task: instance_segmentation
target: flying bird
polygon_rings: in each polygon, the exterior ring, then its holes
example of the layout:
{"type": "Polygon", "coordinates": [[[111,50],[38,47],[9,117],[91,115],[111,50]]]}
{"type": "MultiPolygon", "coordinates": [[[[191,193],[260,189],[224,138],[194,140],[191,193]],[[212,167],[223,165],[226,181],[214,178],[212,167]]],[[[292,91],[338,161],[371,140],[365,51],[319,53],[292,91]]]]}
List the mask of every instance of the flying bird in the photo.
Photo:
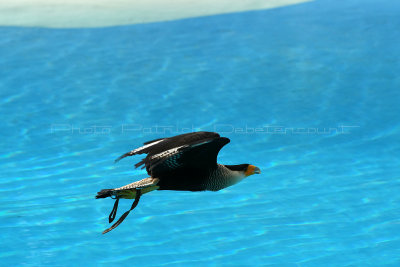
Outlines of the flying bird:
{"type": "Polygon", "coordinates": [[[158,139],[146,142],[143,146],[126,153],[115,160],[117,162],[126,157],[141,154],[146,154],[148,155],[134,166],[137,168],[141,166],[147,170],[149,177],[115,189],[104,189],[97,193],[96,198],[105,198],[109,197],[116,199],[112,210],[109,216],[109,224],[114,220],[117,211],[119,199],[135,199],[130,210],[126,211],[111,227],[102,232],[104,234],[116,228],[137,205],[142,195],[155,190],[201,191],[217,191],[235,184],[247,177],[251,175],[261,173],[260,169],[253,165],[248,164],[232,165],[217,164],[217,156],[222,147],[229,143],[230,139],[221,136],[217,133],[213,132],[192,132],[171,137],[158,139]]]}

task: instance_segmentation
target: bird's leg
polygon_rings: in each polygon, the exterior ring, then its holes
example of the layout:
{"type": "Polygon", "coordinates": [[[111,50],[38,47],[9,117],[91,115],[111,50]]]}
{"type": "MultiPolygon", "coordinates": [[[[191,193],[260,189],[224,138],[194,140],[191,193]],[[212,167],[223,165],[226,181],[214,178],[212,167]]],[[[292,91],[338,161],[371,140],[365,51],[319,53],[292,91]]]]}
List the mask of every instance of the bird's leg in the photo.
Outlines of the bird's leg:
{"type": "MultiPolygon", "coordinates": [[[[124,219],[128,216],[129,212],[135,208],[138,204],[142,193],[141,194],[141,189],[136,189],[136,196],[134,201],[130,209],[131,210],[126,211],[117,221],[115,224],[114,224],[109,228],[103,231],[103,235],[104,234],[114,229],[122,223],[124,219]]],[[[117,205],[117,200],[116,203],[117,205]]],[[[115,209],[116,211],[116,208],[115,209]]],[[[111,217],[111,214],[110,215],[111,217]]]]}
{"type": "Polygon", "coordinates": [[[117,211],[119,201],[119,197],[116,197],[116,201],[115,202],[112,210],[109,216],[109,223],[111,223],[115,218],[117,211]]]}

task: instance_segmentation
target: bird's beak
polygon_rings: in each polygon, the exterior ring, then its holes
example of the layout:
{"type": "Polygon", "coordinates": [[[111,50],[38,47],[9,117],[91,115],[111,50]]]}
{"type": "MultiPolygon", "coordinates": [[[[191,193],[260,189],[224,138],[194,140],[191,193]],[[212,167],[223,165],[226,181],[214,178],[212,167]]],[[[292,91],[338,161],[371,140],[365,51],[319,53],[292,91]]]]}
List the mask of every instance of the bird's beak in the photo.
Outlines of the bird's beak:
{"type": "Polygon", "coordinates": [[[255,174],[260,174],[261,172],[259,168],[253,165],[249,165],[246,172],[245,173],[246,176],[249,176],[255,174]]]}

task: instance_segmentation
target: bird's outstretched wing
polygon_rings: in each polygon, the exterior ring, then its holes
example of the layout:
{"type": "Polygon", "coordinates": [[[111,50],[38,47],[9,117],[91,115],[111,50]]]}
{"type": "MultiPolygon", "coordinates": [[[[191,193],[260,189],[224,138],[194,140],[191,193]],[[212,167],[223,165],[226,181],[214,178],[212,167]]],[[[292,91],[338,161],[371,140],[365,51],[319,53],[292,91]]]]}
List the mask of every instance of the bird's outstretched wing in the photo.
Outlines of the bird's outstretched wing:
{"type": "Polygon", "coordinates": [[[205,167],[211,167],[217,164],[216,161],[218,153],[223,146],[227,144],[230,140],[224,137],[220,137],[219,134],[212,132],[194,132],[167,138],[158,139],[147,142],[141,147],[133,150],[123,155],[116,160],[117,161],[125,157],[140,154],[146,154],[148,156],[134,166],[138,167],[144,164],[148,173],[154,177],[162,173],[185,167],[196,167],[200,168],[205,167]]]}
{"type": "MultiPolygon", "coordinates": [[[[123,158],[130,156],[141,154],[148,154],[149,156],[157,154],[167,150],[187,144],[194,143],[203,140],[220,137],[218,133],[210,132],[191,132],[193,133],[188,133],[175,136],[167,138],[163,138],[157,139],[150,141],[144,143],[144,146],[138,148],[124,154],[115,160],[116,163],[123,158]]],[[[139,162],[136,167],[141,165],[145,162],[139,162]]]]}
{"type": "Polygon", "coordinates": [[[145,158],[144,163],[149,174],[153,177],[157,177],[163,174],[174,170],[188,168],[192,168],[200,170],[205,169],[210,169],[217,166],[217,156],[221,148],[231,141],[227,138],[223,137],[217,137],[217,138],[205,140],[171,149],[149,157],[149,156],[145,158]]]}

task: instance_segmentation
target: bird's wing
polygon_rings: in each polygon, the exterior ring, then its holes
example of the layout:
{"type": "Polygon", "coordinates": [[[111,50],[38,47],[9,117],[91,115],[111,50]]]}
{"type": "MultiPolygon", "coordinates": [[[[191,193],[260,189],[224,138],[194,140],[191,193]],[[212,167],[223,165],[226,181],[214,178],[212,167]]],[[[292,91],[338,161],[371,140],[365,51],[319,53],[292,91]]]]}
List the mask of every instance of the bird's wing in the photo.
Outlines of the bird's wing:
{"type": "Polygon", "coordinates": [[[124,154],[115,160],[117,162],[123,158],[130,156],[141,154],[148,154],[148,156],[144,159],[135,165],[136,168],[144,164],[146,159],[157,154],[176,148],[186,145],[188,145],[207,140],[220,137],[218,133],[212,132],[194,132],[192,133],[188,133],[167,138],[163,138],[157,139],[144,143],[144,146],[138,148],[124,154]]]}
{"type": "Polygon", "coordinates": [[[217,156],[221,148],[231,141],[227,138],[223,137],[216,137],[187,144],[167,150],[157,154],[147,156],[144,161],[147,171],[152,177],[158,177],[164,173],[183,168],[208,169],[217,165],[217,156]]]}

